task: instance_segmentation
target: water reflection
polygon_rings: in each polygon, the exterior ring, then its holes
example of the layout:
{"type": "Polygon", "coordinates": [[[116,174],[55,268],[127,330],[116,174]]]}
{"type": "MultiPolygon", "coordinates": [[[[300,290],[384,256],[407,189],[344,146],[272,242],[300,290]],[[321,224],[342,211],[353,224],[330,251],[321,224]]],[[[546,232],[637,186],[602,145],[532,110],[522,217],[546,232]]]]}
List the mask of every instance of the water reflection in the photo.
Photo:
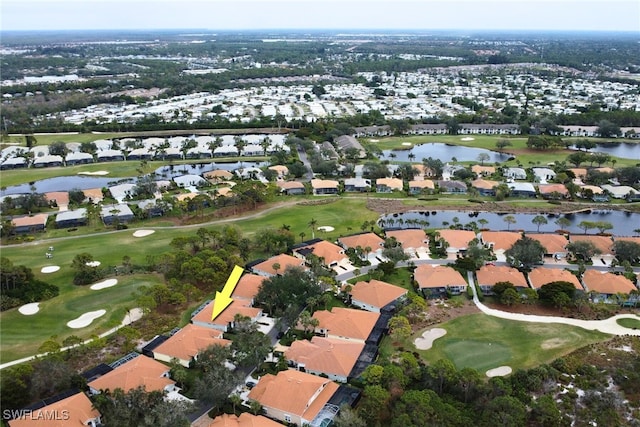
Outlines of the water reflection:
{"type": "Polygon", "coordinates": [[[380,160],[388,160],[421,162],[423,158],[431,157],[446,162],[450,162],[454,158],[458,161],[479,161],[479,155],[484,154],[490,157],[483,162],[488,163],[503,162],[510,159],[509,155],[491,151],[486,149],[445,144],[443,143],[427,143],[415,145],[411,149],[399,150],[384,150],[380,160]]]}

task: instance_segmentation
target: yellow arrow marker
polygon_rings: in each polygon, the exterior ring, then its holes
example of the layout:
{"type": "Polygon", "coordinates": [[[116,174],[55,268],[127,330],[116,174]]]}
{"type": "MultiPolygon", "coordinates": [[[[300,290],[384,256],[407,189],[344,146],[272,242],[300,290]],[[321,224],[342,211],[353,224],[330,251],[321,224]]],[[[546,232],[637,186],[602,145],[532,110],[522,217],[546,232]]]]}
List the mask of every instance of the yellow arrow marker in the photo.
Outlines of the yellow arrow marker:
{"type": "Polygon", "coordinates": [[[222,291],[217,291],[216,294],[213,306],[212,315],[212,322],[217,317],[231,304],[233,300],[231,296],[241,276],[244,271],[243,268],[236,265],[232,271],[222,291]]]}

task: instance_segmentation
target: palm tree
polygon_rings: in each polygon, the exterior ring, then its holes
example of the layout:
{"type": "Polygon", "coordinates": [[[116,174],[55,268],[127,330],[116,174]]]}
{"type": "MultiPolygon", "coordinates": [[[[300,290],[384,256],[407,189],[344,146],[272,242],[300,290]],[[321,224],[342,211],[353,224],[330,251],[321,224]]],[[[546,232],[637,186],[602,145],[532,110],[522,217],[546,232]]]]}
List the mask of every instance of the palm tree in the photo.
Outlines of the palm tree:
{"type": "Polygon", "coordinates": [[[299,235],[301,238],[301,242],[305,241],[304,240],[305,235],[306,237],[306,233],[302,232],[300,232],[299,235]]]}
{"type": "Polygon", "coordinates": [[[540,226],[548,223],[547,219],[543,216],[541,215],[537,215],[532,219],[532,223],[536,225],[537,227],[537,232],[539,232],[540,226]]]}
{"type": "Polygon", "coordinates": [[[245,140],[240,136],[236,136],[235,135],[234,140],[238,155],[238,157],[242,157],[241,156],[242,151],[247,144],[245,140]]]}
{"type": "Polygon", "coordinates": [[[317,224],[317,220],[315,218],[311,218],[308,224],[312,231],[312,239],[315,239],[315,228],[317,224]]]}
{"type": "Polygon", "coordinates": [[[260,145],[263,149],[264,155],[265,157],[267,155],[267,151],[270,146],[272,141],[271,140],[267,135],[260,143],[260,145]]]}
{"type": "Polygon", "coordinates": [[[507,223],[508,231],[510,230],[510,225],[516,223],[516,220],[514,216],[512,215],[508,215],[504,217],[503,221],[507,223]]]}

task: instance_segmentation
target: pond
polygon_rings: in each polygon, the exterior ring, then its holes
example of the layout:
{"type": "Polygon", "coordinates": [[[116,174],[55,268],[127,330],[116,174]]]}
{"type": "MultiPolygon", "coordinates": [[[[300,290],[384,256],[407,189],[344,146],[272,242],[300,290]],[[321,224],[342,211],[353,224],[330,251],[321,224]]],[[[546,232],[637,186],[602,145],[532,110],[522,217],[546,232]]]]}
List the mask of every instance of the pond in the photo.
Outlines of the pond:
{"type": "MultiPolygon", "coordinates": [[[[397,213],[381,216],[379,222],[384,229],[399,228],[429,228],[433,229],[448,228],[456,222],[464,226],[474,222],[481,228],[485,228],[493,230],[522,230],[526,232],[538,232],[538,227],[532,223],[532,219],[541,214],[537,213],[504,213],[494,212],[433,210],[435,211],[414,211],[403,213],[397,213]],[[503,219],[508,215],[514,216],[516,223],[509,224],[503,219]],[[487,223],[483,225],[478,222],[485,219],[487,223]]],[[[640,227],[640,214],[623,211],[611,210],[588,210],[574,213],[558,214],[551,213],[542,215],[547,219],[547,224],[540,225],[539,232],[553,232],[559,229],[564,229],[574,233],[584,233],[584,229],[577,227],[583,221],[602,221],[612,223],[613,229],[606,231],[614,235],[627,236],[635,235],[633,230],[640,227]],[[561,217],[567,218],[570,222],[569,226],[562,227],[555,223],[561,217]]],[[[594,229],[588,232],[594,233],[598,231],[594,229]]]]}
{"type": "MultiPolygon", "coordinates": [[[[76,175],[72,176],[56,177],[34,182],[35,192],[42,193],[57,191],[69,191],[75,189],[83,190],[87,189],[108,187],[122,183],[132,183],[136,181],[136,177],[127,178],[123,177],[118,178],[105,176],[93,176],[76,175]]],[[[261,167],[269,164],[265,162],[231,162],[227,163],[221,162],[210,162],[212,163],[192,164],[183,164],[171,166],[164,166],[155,170],[156,180],[165,180],[189,174],[201,175],[206,172],[217,169],[222,169],[232,171],[241,167],[245,168],[252,167],[261,167]]],[[[26,183],[19,185],[8,187],[0,192],[0,196],[14,195],[31,193],[31,184],[26,183]]]]}
{"type": "Polygon", "coordinates": [[[423,158],[431,157],[440,160],[445,163],[451,162],[453,157],[458,161],[479,161],[478,156],[482,153],[489,155],[489,159],[485,160],[485,163],[490,163],[501,162],[509,160],[511,156],[486,149],[454,145],[450,145],[443,143],[426,143],[416,145],[408,149],[384,150],[382,156],[380,156],[380,160],[421,162],[423,158]],[[413,159],[408,158],[410,154],[414,155],[413,159]]]}
{"type": "Polygon", "coordinates": [[[217,162],[193,164],[165,165],[156,169],[154,173],[158,176],[164,179],[167,179],[188,174],[201,175],[210,171],[220,169],[229,171],[233,171],[241,167],[244,168],[255,167],[260,168],[269,164],[268,162],[263,162],[246,161],[242,162],[217,162]]]}
{"type": "MultiPolygon", "coordinates": [[[[623,158],[640,160],[640,143],[612,142],[609,142],[601,144],[597,144],[597,146],[588,152],[597,152],[606,153],[616,157],[623,158]]],[[[577,148],[574,146],[569,147],[574,150],[577,148]]]]}
{"type": "MultiPolygon", "coordinates": [[[[108,177],[86,176],[66,176],[62,177],[50,178],[34,182],[33,184],[36,193],[42,193],[58,191],[69,191],[73,189],[78,189],[82,190],[96,188],[101,188],[110,186],[125,182],[133,182],[134,178],[120,178],[108,177]]],[[[31,184],[24,184],[8,187],[0,192],[0,196],[23,194],[31,193],[31,184]]]]}

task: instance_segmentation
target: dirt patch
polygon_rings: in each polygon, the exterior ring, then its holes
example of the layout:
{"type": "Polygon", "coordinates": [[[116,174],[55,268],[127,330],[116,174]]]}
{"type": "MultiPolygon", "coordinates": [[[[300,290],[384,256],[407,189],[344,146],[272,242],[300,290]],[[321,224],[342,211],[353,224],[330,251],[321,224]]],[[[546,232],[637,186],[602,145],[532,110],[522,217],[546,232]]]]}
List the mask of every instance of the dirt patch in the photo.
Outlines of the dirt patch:
{"type": "Polygon", "coordinates": [[[541,348],[545,350],[556,348],[563,346],[567,341],[567,340],[560,338],[553,338],[546,340],[541,344],[541,348]]]}
{"type": "Polygon", "coordinates": [[[450,305],[450,301],[427,301],[429,307],[428,307],[425,319],[412,325],[412,329],[414,333],[429,327],[429,326],[446,322],[455,318],[471,314],[480,313],[480,311],[472,301],[466,301],[462,306],[454,306],[450,305]]]}

